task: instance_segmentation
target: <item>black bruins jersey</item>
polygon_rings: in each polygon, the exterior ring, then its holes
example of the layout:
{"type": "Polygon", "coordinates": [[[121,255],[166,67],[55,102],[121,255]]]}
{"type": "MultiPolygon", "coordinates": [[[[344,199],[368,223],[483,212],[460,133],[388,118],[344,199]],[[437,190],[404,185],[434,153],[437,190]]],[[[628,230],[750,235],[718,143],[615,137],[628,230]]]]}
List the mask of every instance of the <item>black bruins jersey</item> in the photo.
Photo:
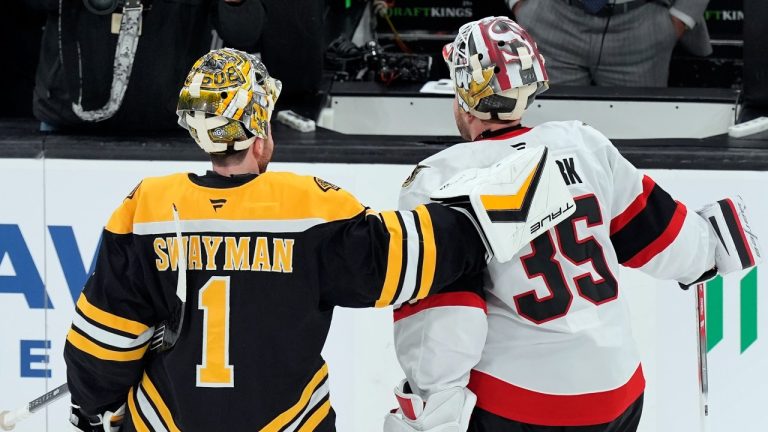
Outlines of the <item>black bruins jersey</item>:
{"type": "Polygon", "coordinates": [[[92,415],[127,403],[124,431],[333,431],[335,416],[329,402],[328,368],[320,354],[330,325],[333,307],[382,307],[421,298],[467,274],[480,272],[485,263],[485,249],[470,220],[459,213],[432,203],[409,211],[371,212],[350,194],[319,178],[273,172],[245,177],[181,174],[145,179],[114,213],[104,231],[96,266],[79,299],[64,353],[73,402],[92,415]],[[157,354],[147,348],[156,325],[171,316],[182,303],[176,295],[178,277],[186,277],[185,319],[174,349],[157,354]]]}

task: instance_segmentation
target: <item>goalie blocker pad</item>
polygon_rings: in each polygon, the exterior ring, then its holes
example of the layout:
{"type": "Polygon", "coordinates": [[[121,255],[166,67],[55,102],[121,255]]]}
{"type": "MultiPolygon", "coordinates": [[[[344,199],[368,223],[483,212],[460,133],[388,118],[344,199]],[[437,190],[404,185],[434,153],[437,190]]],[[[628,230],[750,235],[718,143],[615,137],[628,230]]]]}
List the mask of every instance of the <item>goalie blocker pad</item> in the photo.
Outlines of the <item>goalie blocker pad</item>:
{"type": "Polygon", "coordinates": [[[431,195],[431,200],[468,212],[484,236],[492,254],[501,263],[509,261],[526,245],[532,240],[564,220],[575,211],[575,203],[556,165],[548,156],[548,148],[522,149],[489,167],[468,169],[458,173],[431,195]]]}
{"type": "Polygon", "coordinates": [[[468,427],[469,421],[477,399],[475,394],[464,387],[454,387],[432,394],[426,402],[417,395],[406,392],[407,380],[403,380],[395,389],[395,394],[400,408],[387,415],[385,419],[383,432],[465,432],[468,427]]]}
{"type": "Polygon", "coordinates": [[[696,212],[702,217],[709,222],[717,238],[717,243],[715,251],[715,265],[718,273],[723,274],[754,267],[762,260],[758,239],[752,230],[747,219],[747,212],[746,207],[741,197],[737,195],[735,199],[727,198],[708,205],[696,212]]]}

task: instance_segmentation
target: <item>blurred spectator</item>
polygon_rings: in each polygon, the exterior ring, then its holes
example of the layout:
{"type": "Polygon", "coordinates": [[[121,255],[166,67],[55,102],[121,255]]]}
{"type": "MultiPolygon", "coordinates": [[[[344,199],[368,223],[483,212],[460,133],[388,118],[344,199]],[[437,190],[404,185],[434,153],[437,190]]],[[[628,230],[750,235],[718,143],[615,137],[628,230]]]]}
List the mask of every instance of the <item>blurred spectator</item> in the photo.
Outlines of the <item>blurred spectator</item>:
{"type": "Polygon", "coordinates": [[[0,27],[0,39],[4,57],[11,67],[0,68],[0,82],[4,83],[3,94],[5,101],[13,101],[0,104],[0,116],[23,117],[32,117],[32,91],[34,84],[34,71],[37,65],[38,51],[41,38],[44,19],[44,13],[34,13],[19,2],[11,1],[3,4],[2,23],[0,27]]]}
{"type": "MultiPolygon", "coordinates": [[[[269,65],[270,74],[283,82],[283,90],[275,110],[292,109],[310,117],[315,117],[322,103],[321,98],[316,97],[322,79],[323,57],[325,46],[323,17],[327,1],[319,0],[260,0],[265,11],[264,24],[261,31],[261,38],[255,46],[249,46],[246,51],[260,53],[264,62],[269,65]]],[[[342,2],[344,0],[329,0],[342,2]]]]}
{"type": "Polygon", "coordinates": [[[532,34],[545,58],[551,83],[558,85],[587,85],[661,87],[667,85],[671,53],[678,40],[693,55],[708,56],[712,50],[703,14],[710,0],[505,0],[514,13],[515,19],[532,34]]]}
{"type": "MultiPolygon", "coordinates": [[[[211,48],[212,27],[230,47],[248,47],[256,44],[264,23],[264,7],[259,0],[120,0],[113,13],[98,14],[85,7],[83,0],[24,0],[27,5],[35,10],[47,12],[47,21],[43,35],[33,101],[34,115],[53,129],[93,129],[114,131],[158,130],[176,128],[175,109],[178,93],[189,65],[211,48]],[[131,27],[139,20],[123,19],[123,4],[137,5],[141,1],[143,13],[124,13],[126,18],[142,16],[136,32],[131,33],[131,27]],[[114,62],[120,32],[122,36],[120,62],[114,62]],[[135,41],[137,32],[139,36],[134,55],[130,43],[135,41]],[[121,98],[120,93],[127,80],[127,86],[121,98]]],[[[108,9],[108,4],[119,0],[87,0],[92,6],[108,9]]]]}

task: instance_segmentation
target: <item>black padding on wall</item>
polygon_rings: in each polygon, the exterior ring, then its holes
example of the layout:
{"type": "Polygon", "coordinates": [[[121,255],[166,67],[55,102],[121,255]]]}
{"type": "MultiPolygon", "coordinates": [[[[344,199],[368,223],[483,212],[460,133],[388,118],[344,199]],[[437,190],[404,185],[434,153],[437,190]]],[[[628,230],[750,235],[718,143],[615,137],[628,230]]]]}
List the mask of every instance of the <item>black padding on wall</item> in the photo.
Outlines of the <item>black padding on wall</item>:
{"type": "Polygon", "coordinates": [[[744,0],[744,12],[745,18],[744,27],[744,99],[747,106],[754,108],[768,108],[768,31],[766,31],[766,23],[768,23],[768,0],[744,0]]]}

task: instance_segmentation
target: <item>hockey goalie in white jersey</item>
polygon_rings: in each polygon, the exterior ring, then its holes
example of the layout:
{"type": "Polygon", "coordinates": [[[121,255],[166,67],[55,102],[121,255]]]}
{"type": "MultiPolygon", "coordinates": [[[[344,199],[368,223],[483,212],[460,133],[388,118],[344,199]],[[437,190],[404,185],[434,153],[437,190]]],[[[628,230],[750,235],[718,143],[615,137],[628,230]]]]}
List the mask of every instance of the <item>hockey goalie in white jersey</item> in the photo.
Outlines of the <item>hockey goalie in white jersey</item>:
{"type": "Polygon", "coordinates": [[[627,432],[636,430],[640,418],[645,381],[631,332],[626,302],[617,278],[620,265],[641,270],[659,279],[673,279],[686,286],[715,275],[750,267],[760,258],[756,240],[744,218],[744,208],[739,201],[724,199],[696,213],[677,201],[624,158],[604,135],[582,122],[549,122],[530,129],[520,126],[520,118],[535,96],[548,88],[544,60],[527,32],[507,17],[491,17],[463,25],[454,43],[447,45],[443,52],[456,88],[455,113],[457,126],[467,143],[455,145],[419,163],[401,190],[400,207],[407,210],[436,198],[442,185],[464,170],[488,166],[520,150],[547,148],[574,200],[576,209],[570,216],[526,245],[507,263],[491,260],[485,278],[485,293],[470,292],[461,286],[395,310],[395,340],[398,357],[407,377],[395,391],[401,408],[386,417],[385,431],[493,432],[570,430],[627,432]]]}

